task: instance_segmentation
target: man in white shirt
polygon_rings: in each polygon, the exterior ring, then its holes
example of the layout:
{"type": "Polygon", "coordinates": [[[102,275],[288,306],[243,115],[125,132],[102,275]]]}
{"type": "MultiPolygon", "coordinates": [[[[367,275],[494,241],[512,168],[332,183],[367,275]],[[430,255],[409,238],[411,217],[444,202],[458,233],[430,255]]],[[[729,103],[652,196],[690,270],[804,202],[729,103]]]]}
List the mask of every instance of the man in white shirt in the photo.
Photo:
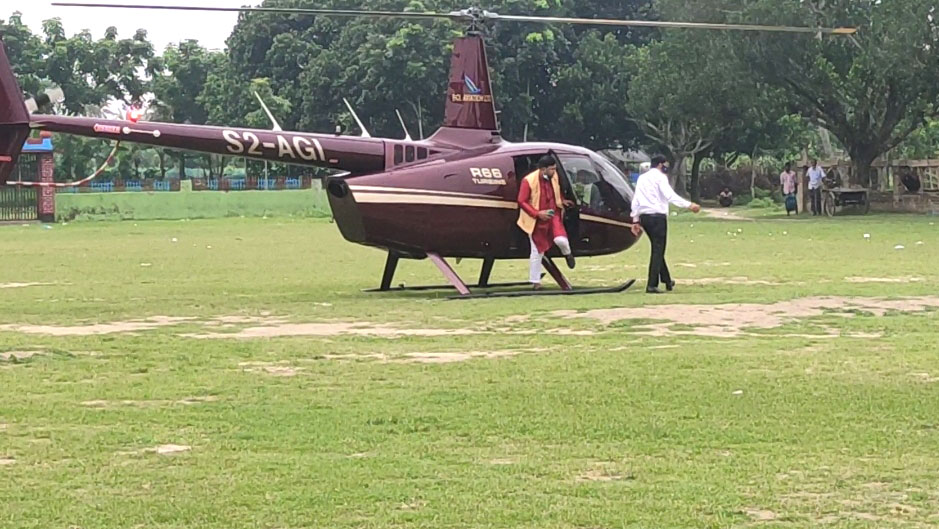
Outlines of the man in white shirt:
{"type": "Polygon", "coordinates": [[[683,199],[672,189],[667,176],[668,163],[662,155],[653,157],[650,170],[639,176],[631,207],[633,222],[632,233],[638,237],[644,230],[649,237],[652,247],[646,293],[659,294],[658,286],[660,281],[665,284],[666,290],[671,291],[675,284],[670,275],[665,259],[665,254],[667,239],[667,222],[670,203],[678,207],[689,209],[695,213],[700,211],[700,206],[683,199]]]}
{"type": "Polygon", "coordinates": [[[825,174],[824,170],[818,166],[817,160],[813,160],[811,168],[806,172],[809,180],[808,187],[811,199],[811,208],[813,216],[822,215],[822,205],[821,198],[822,184],[825,174]]]}

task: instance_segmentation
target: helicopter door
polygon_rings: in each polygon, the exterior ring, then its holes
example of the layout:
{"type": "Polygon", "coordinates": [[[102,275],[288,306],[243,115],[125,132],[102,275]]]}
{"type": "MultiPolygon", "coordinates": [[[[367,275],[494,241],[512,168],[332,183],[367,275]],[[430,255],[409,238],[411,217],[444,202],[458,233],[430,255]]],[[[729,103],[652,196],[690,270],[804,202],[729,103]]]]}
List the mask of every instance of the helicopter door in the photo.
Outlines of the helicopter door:
{"type": "MultiPolygon", "coordinates": [[[[571,216],[576,217],[578,224],[581,213],[591,213],[596,214],[604,209],[604,196],[601,191],[602,181],[594,163],[587,156],[571,155],[561,155],[559,167],[563,168],[566,183],[569,190],[566,194],[571,194],[569,199],[577,203],[576,214],[571,216]]],[[[581,240],[579,230],[569,234],[577,233],[577,240],[586,244],[587,240],[581,240]]]]}
{"type": "Polygon", "coordinates": [[[566,156],[559,156],[555,154],[554,157],[557,162],[559,182],[561,193],[564,199],[569,200],[577,204],[577,207],[565,209],[564,224],[569,240],[574,241],[580,241],[580,207],[581,203],[580,199],[577,195],[573,186],[573,174],[565,165],[566,156]]]}

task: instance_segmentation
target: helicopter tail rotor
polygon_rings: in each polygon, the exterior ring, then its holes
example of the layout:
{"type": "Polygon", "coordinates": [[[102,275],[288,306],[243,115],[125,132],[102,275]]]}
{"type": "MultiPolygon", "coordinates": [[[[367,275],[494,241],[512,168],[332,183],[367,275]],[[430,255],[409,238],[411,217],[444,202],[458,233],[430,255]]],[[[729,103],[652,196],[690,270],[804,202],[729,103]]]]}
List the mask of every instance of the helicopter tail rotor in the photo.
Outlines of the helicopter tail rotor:
{"type": "Polygon", "coordinates": [[[60,103],[65,100],[65,95],[62,89],[58,87],[52,87],[28,99],[24,102],[29,113],[34,113],[41,109],[47,108],[52,105],[60,103]]]}

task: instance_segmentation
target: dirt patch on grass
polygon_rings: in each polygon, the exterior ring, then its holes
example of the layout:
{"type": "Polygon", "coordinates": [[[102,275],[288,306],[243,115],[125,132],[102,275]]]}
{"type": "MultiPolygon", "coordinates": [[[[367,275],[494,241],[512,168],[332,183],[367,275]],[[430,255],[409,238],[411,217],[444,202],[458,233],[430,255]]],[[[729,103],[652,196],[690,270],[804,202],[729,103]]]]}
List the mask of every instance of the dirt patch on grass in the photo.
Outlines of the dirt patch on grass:
{"type": "Polygon", "coordinates": [[[207,333],[182,335],[186,337],[201,339],[261,339],[266,338],[311,336],[316,337],[329,337],[346,335],[359,336],[394,337],[436,337],[478,334],[479,331],[468,329],[403,329],[384,324],[377,324],[366,322],[325,322],[323,323],[272,323],[261,326],[250,327],[231,333],[207,333]]]}
{"type": "MultiPolygon", "coordinates": [[[[702,278],[682,280],[680,283],[692,285],[712,285],[716,284],[731,285],[748,285],[779,286],[785,283],[764,280],[757,280],[744,276],[739,276],[735,277],[726,277],[702,278]]],[[[790,282],[785,284],[793,285],[798,283],[790,282]]]]}
{"type": "Polygon", "coordinates": [[[8,457],[0,457],[0,466],[5,466],[12,465],[16,463],[16,460],[12,458],[8,457]]]}
{"type": "Polygon", "coordinates": [[[203,396],[189,397],[176,401],[177,404],[188,405],[193,405],[205,403],[218,401],[218,397],[209,395],[210,396],[203,396]]]}
{"type": "Polygon", "coordinates": [[[146,319],[121,322],[103,323],[72,326],[34,325],[0,325],[0,331],[12,331],[27,334],[57,336],[63,337],[72,336],[88,336],[135,332],[177,325],[194,319],[189,318],[162,316],[155,316],[146,319]]]}
{"type": "Polygon", "coordinates": [[[728,220],[748,222],[754,222],[755,219],[744,217],[732,212],[724,210],[708,209],[702,209],[701,213],[708,218],[714,218],[724,220],[728,220]]]}
{"type": "Polygon", "coordinates": [[[164,444],[148,450],[156,453],[162,455],[169,455],[181,453],[191,451],[191,446],[186,445],[164,444]]]}
{"type": "MultiPolygon", "coordinates": [[[[256,317],[235,315],[215,317],[207,320],[189,317],[176,317],[158,316],[130,321],[67,326],[12,324],[0,325],[0,331],[7,331],[65,337],[129,333],[188,324],[204,327],[202,332],[179,334],[184,338],[250,340],[289,337],[315,337],[362,336],[382,338],[425,337],[430,338],[502,333],[520,335],[544,334],[562,336],[591,336],[595,331],[564,328],[556,328],[544,330],[530,329],[515,329],[511,327],[491,327],[481,322],[478,328],[410,328],[388,323],[377,323],[357,321],[326,321],[303,323],[294,323],[268,316],[256,317]]],[[[507,318],[507,323],[522,324],[529,320],[527,314],[507,318]]]]}
{"type": "Polygon", "coordinates": [[[114,409],[122,407],[150,408],[171,405],[193,405],[217,401],[219,399],[214,396],[196,396],[194,397],[189,397],[179,400],[90,400],[81,402],[81,406],[100,409],[114,409]]]}
{"type": "Polygon", "coordinates": [[[293,377],[298,375],[305,368],[292,366],[284,362],[277,363],[257,362],[241,362],[239,365],[245,373],[265,374],[277,377],[293,377]]]}
{"type": "Polygon", "coordinates": [[[36,286],[49,286],[53,283],[44,283],[30,282],[26,283],[12,282],[10,283],[0,283],[0,289],[5,289],[26,288],[36,286]]]}
{"type": "Polygon", "coordinates": [[[628,476],[616,472],[609,468],[602,466],[597,467],[589,470],[577,476],[576,481],[581,483],[592,482],[613,482],[628,479],[628,476]]]}
{"type": "Polygon", "coordinates": [[[0,360],[5,361],[18,361],[27,360],[37,356],[48,354],[46,351],[33,350],[35,351],[11,351],[0,353],[0,360]]]}
{"type": "Polygon", "coordinates": [[[889,283],[893,284],[912,283],[921,282],[925,279],[921,277],[914,277],[910,276],[908,277],[845,277],[843,281],[850,283],[889,283]]]}
{"type": "Polygon", "coordinates": [[[543,352],[547,349],[539,348],[531,348],[529,349],[485,351],[430,351],[410,352],[398,354],[384,353],[360,353],[326,354],[319,358],[324,360],[343,361],[375,361],[394,364],[444,364],[464,362],[476,359],[493,359],[513,357],[521,354],[543,352]]]}
{"type": "Polygon", "coordinates": [[[405,354],[403,358],[392,360],[392,362],[401,363],[440,364],[463,362],[480,358],[488,359],[503,358],[519,355],[522,351],[496,351],[484,352],[475,351],[471,352],[418,352],[405,354]]]}
{"type": "Polygon", "coordinates": [[[133,455],[150,454],[154,453],[160,455],[175,455],[191,451],[192,447],[188,445],[168,444],[164,444],[153,447],[137,450],[116,452],[120,455],[133,455]]]}
{"type": "MultiPolygon", "coordinates": [[[[876,298],[810,297],[768,304],[682,305],[662,305],[642,307],[591,310],[586,312],[560,311],[552,313],[556,316],[569,319],[582,318],[592,319],[606,325],[625,320],[649,320],[662,322],[636,325],[638,335],[663,336],[687,335],[729,338],[749,336],[748,329],[773,329],[808,318],[819,317],[831,312],[852,318],[857,311],[882,316],[889,312],[920,312],[939,306],[939,297],[921,297],[892,300],[876,298]],[[673,329],[677,325],[681,325],[681,329],[673,329]]],[[[842,336],[841,332],[834,328],[827,328],[827,336],[842,336]]]]}
{"type": "Polygon", "coordinates": [[[761,509],[745,509],[744,512],[745,514],[755,521],[764,522],[772,521],[777,519],[778,515],[774,512],[769,510],[761,509]]]}

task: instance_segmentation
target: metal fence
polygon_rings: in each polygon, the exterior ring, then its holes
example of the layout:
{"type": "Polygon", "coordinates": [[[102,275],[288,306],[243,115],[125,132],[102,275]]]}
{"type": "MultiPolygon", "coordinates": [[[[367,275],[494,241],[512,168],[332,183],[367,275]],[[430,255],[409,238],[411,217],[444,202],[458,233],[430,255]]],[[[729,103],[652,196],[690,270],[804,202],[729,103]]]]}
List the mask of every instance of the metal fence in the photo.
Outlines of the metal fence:
{"type": "Polygon", "coordinates": [[[258,190],[264,191],[311,189],[312,185],[312,178],[308,176],[300,177],[285,177],[281,176],[268,178],[260,177],[226,178],[192,178],[193,191],[235,191],[258,190]]]}
{"type": "Polygon", "coordinates": [[[38,219],[38,209],[37,192],[36,188],[9,187],[0,185],[0,222],[7,221],[29,221],[38,219]]]}

